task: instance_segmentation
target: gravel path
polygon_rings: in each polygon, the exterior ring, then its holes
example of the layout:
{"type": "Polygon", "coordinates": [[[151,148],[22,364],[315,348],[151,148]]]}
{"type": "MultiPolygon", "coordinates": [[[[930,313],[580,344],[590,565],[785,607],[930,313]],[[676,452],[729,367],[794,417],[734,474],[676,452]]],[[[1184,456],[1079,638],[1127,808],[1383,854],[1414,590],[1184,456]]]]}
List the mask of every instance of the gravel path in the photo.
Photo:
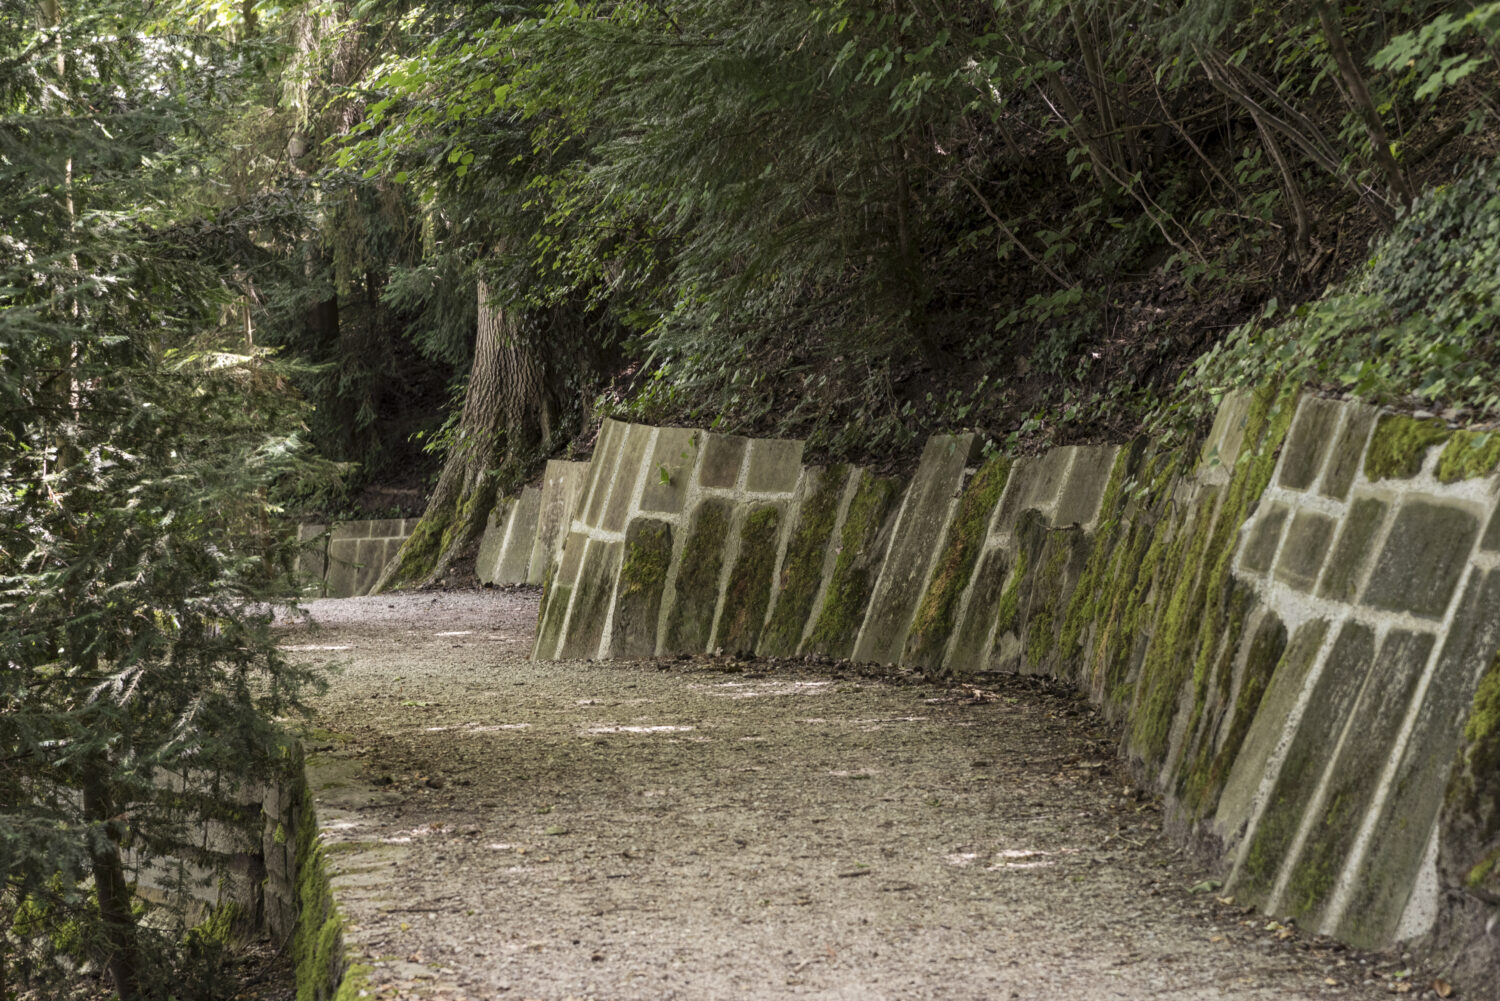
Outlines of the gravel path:
{"type": "Polygon", "coordinates": [[[354,951],[371,964],[379,998],[674,999],[713,999],[1301,998],[1385,996],[1397,957],[1363,957],[1250,914],[1201,885],[1206,876],[1161,837],[1159,811],[1114,769],[1114,737],[1085,702],[1031,679],[995,680],[987,691],[865,678],[843,666],[696,659],[657,663],[529,662],[536,595],[492,590],[312,602],[312,624],[287,628],[283,646],[309,659],[347,664],[319,705],[310,771],[354,951]]]}

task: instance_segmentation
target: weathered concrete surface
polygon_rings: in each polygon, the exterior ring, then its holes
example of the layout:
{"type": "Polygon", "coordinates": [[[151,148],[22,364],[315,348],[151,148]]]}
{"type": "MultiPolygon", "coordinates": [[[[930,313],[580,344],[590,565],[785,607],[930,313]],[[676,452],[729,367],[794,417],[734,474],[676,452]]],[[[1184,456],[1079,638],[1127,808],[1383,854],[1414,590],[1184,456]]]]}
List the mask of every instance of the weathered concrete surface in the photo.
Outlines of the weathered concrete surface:
{"type": "Polygon", "coordinates": [[[881,683],[852,673],[763,673],[764,663],[695,659],[672,663],[530,662],[525,658],[534,599],[526,594],[479,592],[317,603],[311,610],[322,631],[287,633],[288,645],[348,647],[299,655],[348,663],[316,708],[323,739],[309,769],[352,960],[368,966],[370,999],[606,998],[615,1001],[768,1001],[792,998],[911,1001],[1065,998],[1078,1001],[1173,997],[1242,1001],[1383,997],[1406,962],[1355,955],[1255,918],[1192,888],[1208,876],[1160,834],[1160,811],[1128,787],[1089,707],[1066,692],[1030,679],[998,679],[990,690],[881,683]]]}
{"type": "Polygon", "coordinates": [[[313,588],[318,595],[326,597],[347,597],[367,594],[415,527],[417,519],[386,519],[336,523],[332,526],[305,524],[298,526],[299,555],[296,566],[299,574],[314,581],[313,588]]]}
{"type": "Polygon", "coordinates": [[[542,501],[542,489],[528,486],[515,498],[499,502],[491,514],[482,537],[476,563],[476,575],[484,584],[520,584],[528,582],[534,552],[537,543],[542,501]]]}
{"type": "Polygon", "coordinates": [[[929,579],[934,560],[954,512],[954,499],[963,483],[967,467],[974,461],[979,443],[975,434],[952,436],[933,436],[928,442],[904,498],[890,548],[883,562],[854,651],[854,660],[892,664],[899,663],[910,622],[929,579]]]}
{"type": "Polygon", "coordinates": [[[563,544],[577,510],[589,469],[589,463],[549,459],[545,469],[536,532],[527,573],[526,584],[544,584],[549,573],[560,563],[563,544]]]}

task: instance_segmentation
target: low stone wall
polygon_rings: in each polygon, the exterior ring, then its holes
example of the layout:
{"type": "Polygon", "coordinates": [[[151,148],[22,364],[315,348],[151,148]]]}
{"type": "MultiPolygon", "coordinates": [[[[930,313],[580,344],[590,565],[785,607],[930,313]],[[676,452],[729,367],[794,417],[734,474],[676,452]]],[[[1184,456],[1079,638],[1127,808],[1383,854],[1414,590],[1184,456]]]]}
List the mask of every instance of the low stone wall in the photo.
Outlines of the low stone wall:
{"type": "Polygon", "coordinates": [[[491,512],[482,538],[476,563],[477,576],[483,584],[543,584],[549,567],[560,561],[563,541],[577,509],[589,468],[589,463],[551,460],[547,464],[541,487],[525,487],[518,497],[500,500],[491,512]]]}
{"type": "Polygon", "coordinates": [[[303,524],[298,529],[299,552],[297,566],[299,575],[314,582],[317,597],[348,597],[368,594],[386,567],[415,528],[419,519],[386,519],[344,522],[333,525],[303,524]]]}
{"type": "Polygon", "coordinates": [[[307,783],[299,747],[284,760],[276,775],[268,780],[239,781],[162,773],[160,783],[185,801],[196,801],[210,816],[168,854],[156,855],[147,863],[131,857],[132,879],[141,895],[176,912],[189,925],[197,925],[225,907],[232,908],[234,927],[248,935],[266,934],[276,943],[289,942],[297,929],[299,910],[299,836],[317,828],[307,813],[307,783]]]}
{"type": "Polygon", "coordinates": [[[1031,459],[982,454],[973,435],[934,437],[909,483],[846,467],[802,467],[802,444],[606,422],[559,558],[549,566],[535,649],[537,658],[653,656],[721,650],[776,655],[814,652],[961,676],[986,671],[1044,672],[1077,683],[1124,725],[1122,754],[1166,796],[1173,825],[1224,864],[1229,891],[1273,914],[1367,947],[1415,939],[1474,983],[1500,984],[1497,939],[1485,934],[1500,899],[1500,675],[1500,526],[1495,515],[1500,439],[1348,404],[1269,391],[1229,398],[1201,446],[1062,448],[1031,459]]]}

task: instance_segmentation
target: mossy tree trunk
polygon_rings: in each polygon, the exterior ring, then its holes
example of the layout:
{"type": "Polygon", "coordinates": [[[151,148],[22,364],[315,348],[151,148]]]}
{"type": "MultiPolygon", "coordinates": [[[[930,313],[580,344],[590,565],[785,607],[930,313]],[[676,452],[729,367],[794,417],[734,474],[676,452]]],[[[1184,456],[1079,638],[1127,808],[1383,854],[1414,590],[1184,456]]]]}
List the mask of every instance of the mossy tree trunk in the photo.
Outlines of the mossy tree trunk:
{"type": "Polygon", "coordinates": [[[556,405],[546,377],[546,367],[540,347],[521,314],[492,299],[486,282],[478,283],[478,325],[473,364],[457,432],[436,485],[417,527],[373,588],[377,593],[400,585],[428,585],[446,572],[462,549],[484,531],[485,520],[496,499],[496,470],[528,461],[550,437],[556,405]]]}

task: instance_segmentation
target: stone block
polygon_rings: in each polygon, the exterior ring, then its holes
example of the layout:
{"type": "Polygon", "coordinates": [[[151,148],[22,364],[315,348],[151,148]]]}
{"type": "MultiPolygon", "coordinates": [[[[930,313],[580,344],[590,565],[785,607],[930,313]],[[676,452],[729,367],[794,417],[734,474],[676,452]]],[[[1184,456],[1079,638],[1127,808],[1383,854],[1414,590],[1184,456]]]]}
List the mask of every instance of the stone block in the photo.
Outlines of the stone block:
{"type": "Polygon", "coordinates": [[[969,434],[954,436],[933,436],[928,440],[904,501],[897,531],[879,577],[866,620],[853,654],[856,660],[892,664],[899,662],[910,623],[927,584],[928,574],[955,507],[955,500],[977,444],[976,436],[969,434]]]}
{"type": "Polygon", "coordinates": [[[1383,500],[1361,496],[1351,504],[1342,520],[1336,545],[1324,571],[1318,593],[1321,597],[1344,602],[1353,602],[1365,569],[1373,558],[1375,541],[1384,522],[1388,506],[1383,500]]]}
{"type": "Polygon", "coordinates": [[[847,658],[852,654],[870,599],[896,527],[898,506],[902,493],[900,483],[893,478],[876,477],[863,470],[857,470],[858,481],[838,532],[837,557],[811,632],[804,646],[805,651],[822,653],[838,658],[847,658]]]}
{"type": "Polygon", "coordinates": [[[620,446],[628,432],[629,425],[608,418],[601,426],[593,455],[590,460],[588,476],[579,510],[579,516],[585,525],[595,528],[601,524],[604,510],[617,470],[620,446]]]}
{"type": "Polygon", "coordinates": [[[1086,531],[1092,531],[1099,514],[1099,509],[1119,452],[1117,447],[1109,446],[1077,447],[1066,481],[1061,489],[1052,523],[1058,526],[1077,525],[1086,531]]]}
{"type": "Polygon", "coordinates": [[[1051,521],[1059,496],[1075,454],[1079,449],[1075,447],[1054,448],[1040,456],[1017,459],[1011,472],[1007,489],[1002,499],[994,530],[1001,534],[1013,531],[1022,513],[1027,510],[1040,510],[1051,521]]]}
{"type": "Polygon", "coordinates": [[[329,529],[325,524],[303,523],[297,526],[297,541],[305,543],[317,539],[321,539],[329,529]]]}
{"type": "Polygon", "coordinates": [[[680,558],[673,590],[673,601],[668,615],[663,645],[659,652],[664,654],[707,652],[720,593],[720,581],[734,506],[732,502],[723,498],[706,498],[694,508],[680,558]]]}
{"type": "Polygon", "coordinates": [[[1318,788],[1319,781],[1333,755],[1375,655],[1374,631],[1361,623],[1347,622],[1342,628],[1315,683],[1243,861],[1234,873],[1229,887],[1243,899],[1266,907],[1276,904],[1269,897],[1318,788]]]}
{"type": "Polygon", "coordinates": [[[1330,451],[1319,492],[1325,496],[1340,500],[1346,499],[1359,471],[1366,446],[1378,412],[1375,408],[1367,405],[1348,402],[1343,404],[1344,422],[1330,451]]]}
{"type": "Polygon", "coordinates": [[[1226,481],[1239,456],[1242,446],[1253,395],[1250,391],[1241,390],[1226,395],[1218,408],[1213,426],[1200,454],[1199,472],[1210,473],[1210,478],[1222,482],[1226,481]]]}
{"type": "Polygon", "coordinates": [[[498,498],[488,515],[485,528],[481,537],[475,565],[476,576],[484,584],[496,583],[500,568],[500,559],[507,531],[516,502],[515,498],[498,498]]]}
{"type": "Polygon", "coordinates": [[[988,461],[974,476],[965,488],[946,532],[931,574],[931,579],[916,609],[901,655],[901,664],[927,668],[940,668],[975,567],[986,545],[990,522],[1006,485],[1013,462],[1008,457],[996,456],[988,461]]]}
{"type": "Polygon", "coordinates": [[[608,655],[619,658],[650,657],[656,653],[660,612],[673,550],[672,524],[656,519],[636,518],[627,527],[624,554],[616,591],[608,655]]]}
{"type": "Polygon", "coordinates": [[[639,508],[644,512],[678,513],[683,509],[690,478],[698,459],[700,432],[682,428],[661,428],[650,457],[639,508]]]}
{"type": "Polygon", "coordinates": [[[369,538],[397,538],[404,537],[404,521],[400,518],[369,521],[369,538]]]}
{"type": "Polygon", "coordinates": [[[333,541],[358,540],[370,538],[371,521],[351,521],[334,525],[330,531],[330,536],[333,541]]]}
{"type": "Polygon", "coordinates": [[[588,536],[580,532],[571,532],[566,535],[562,556],[555,573],[545,587],[538,615],[537,638],[533,654],[534,659],[545,660],[556,659],[573,594],[577,585],[579,572],[588,542],[588,536]]]}
{"type": "Polygon", "coordinates": [[[565,634],[560,645],[559,659],[590,658],[597,656],[611,606],[624,548],[624,542],[602,542],[590,539],[579,566],[579,575],[565,634]]]}
{"type": "Polygon", "coordinates": [[[1443,645],[1411,735],[1402,754],[1375,827],[1375,835],[1354,879],[1353,894],[1336,932],[1342,938],[1362,948],[1383,949],[1392,942],[1413,891],[1432,830],[1444,802],[1444,793],[1480,672],[1489,664],[1500,641],[1500,571],[1472,575],[1443,645]]]}
{"type": "Polygon", "coordinates": [[[1322,468],[1342,412],[1342,405],[1337,401],[1303,395],[1282,452],[1278,484],[1285,489],[1304,491],[1311,486],[1322,468]]]}
{"type": "Polygon", "coordinates": [[[780,504],[764,504],[746,511],[742,523],[737,557],[728,577],[711,648],[751,655],[756,649],[769,606],[771,589],[776,571],[780,529],[784,513],[780,504]]]}
{"type": "Polygon", "coordinates": [[[1250,529],[1248,538],[1240,555],[1240,569],[1260,573],[1269,571],[1280,545],[1282,532],[1290,514],[1289,507],[1279,502],[1273,502],[1255,517],[1250,529]]]}
{"type": "Polygon", "coordinates": [[[327,571],[324,577],[324,594],[328,597],[345,597],[354,596],[359,593],[358,588],[359,568],[356,564],[356,556],[355,547],[346,540],[335,544],[330,544],[327,571]]]}
{"type": "Polygon", "coordinates": [[[1336,527],[1336,522],[1329,516],[1314,511],[1296,510],[1275,570],[1275,578],[1298,590],[1310,593],[1316,583],[1336,527]]]}
{"type": "Polygon", "coordinates": [[[1382,610],[1403,611],[1430,618],[1440,618],[1446,610],[1472,550],[1479,527],[1477,518],[1465,509],[1408,498],[1403,502],[1362,597],[1363,604],[1382,610]]]}
{"type": "Polygon", "coordinates": [[[499,554],[494,582],[502,584],[519,584],[527,582],[530,560],[534,546],[541,504],[541,489],[529,486],[524,488],[514,503],[507,524],[502,548],[499,554]]]}
{"type": "Polygon", "coordinates": [[[1344,869],[1361,824],[1375,794],[1381,773],[1390,757],[1413,692],[1421,676],[1435,641],[1431,633],[1393,630],[1387,634],[1349,717],[1332,721],[1335,729],[1347,728],[1345,739],[1336,756],[1326,763],[1326,789],[1309,834],[1292,866],[1281,912],[1290,913],[1316,927],[1344,869]]]}
{"type": "Polygon", "coordinates": [[[698,482],[700,486],[710,488],[735,488],[738,484],[740,471],[750,440],[739,436],[706,434],[703,441],[703,453],[698,470],[698,482]]]}
{"type": "Polygon", "coordinates": [[[638,480],[646,473],[645,467],[653,429],[642,425],[627,425],[625,434],[619,448],[620,458],[599,527],[610,532],[623,532],[627,521],[638,480]]]}
{"type": "Polygon", "coordinates": [[[1480,543],[1480,547],[1487,552],[1500,552],[1500,506],[1496,506],[1489,519],[1483,536],[1480,543]]]}
{"type": "Polygon", "coordinates": [[[527,584],[542,584],[561,558],[564,540],[571,529],[589,473],[589,463],[549,459],[545,469],[537,530],[527,574],[527,584]]]}
{"type": "Polygon", "coordinates": [[[768,656],[789,656],[796,653],[812,614],[828,563],[828,555],[833,542],[840,503],[850,476],[848,466],[805,469],[800,486],[785,555],[776,581],[771,615],[760,641],[758,652],[768,656]]]}
{"type": "Polygon", "coordinates": [[[745,490],[754,493],[775,493],[790,494],[796,487],[800,474],[804,443],[798,440],[776,439],[758,439],[752,441],[746,475],[745,490]]]}
{"type": "Polygon", "coordinates": [[[995,626],[997,610],[1010,567],[1009,557],[1002,548],[993,548],[982,554],[973,572],[968,603],[958,625],[957,634],[943,664],[944,672],[951,677],[968,677],[986,669],[991,636],[995,626]]]}

